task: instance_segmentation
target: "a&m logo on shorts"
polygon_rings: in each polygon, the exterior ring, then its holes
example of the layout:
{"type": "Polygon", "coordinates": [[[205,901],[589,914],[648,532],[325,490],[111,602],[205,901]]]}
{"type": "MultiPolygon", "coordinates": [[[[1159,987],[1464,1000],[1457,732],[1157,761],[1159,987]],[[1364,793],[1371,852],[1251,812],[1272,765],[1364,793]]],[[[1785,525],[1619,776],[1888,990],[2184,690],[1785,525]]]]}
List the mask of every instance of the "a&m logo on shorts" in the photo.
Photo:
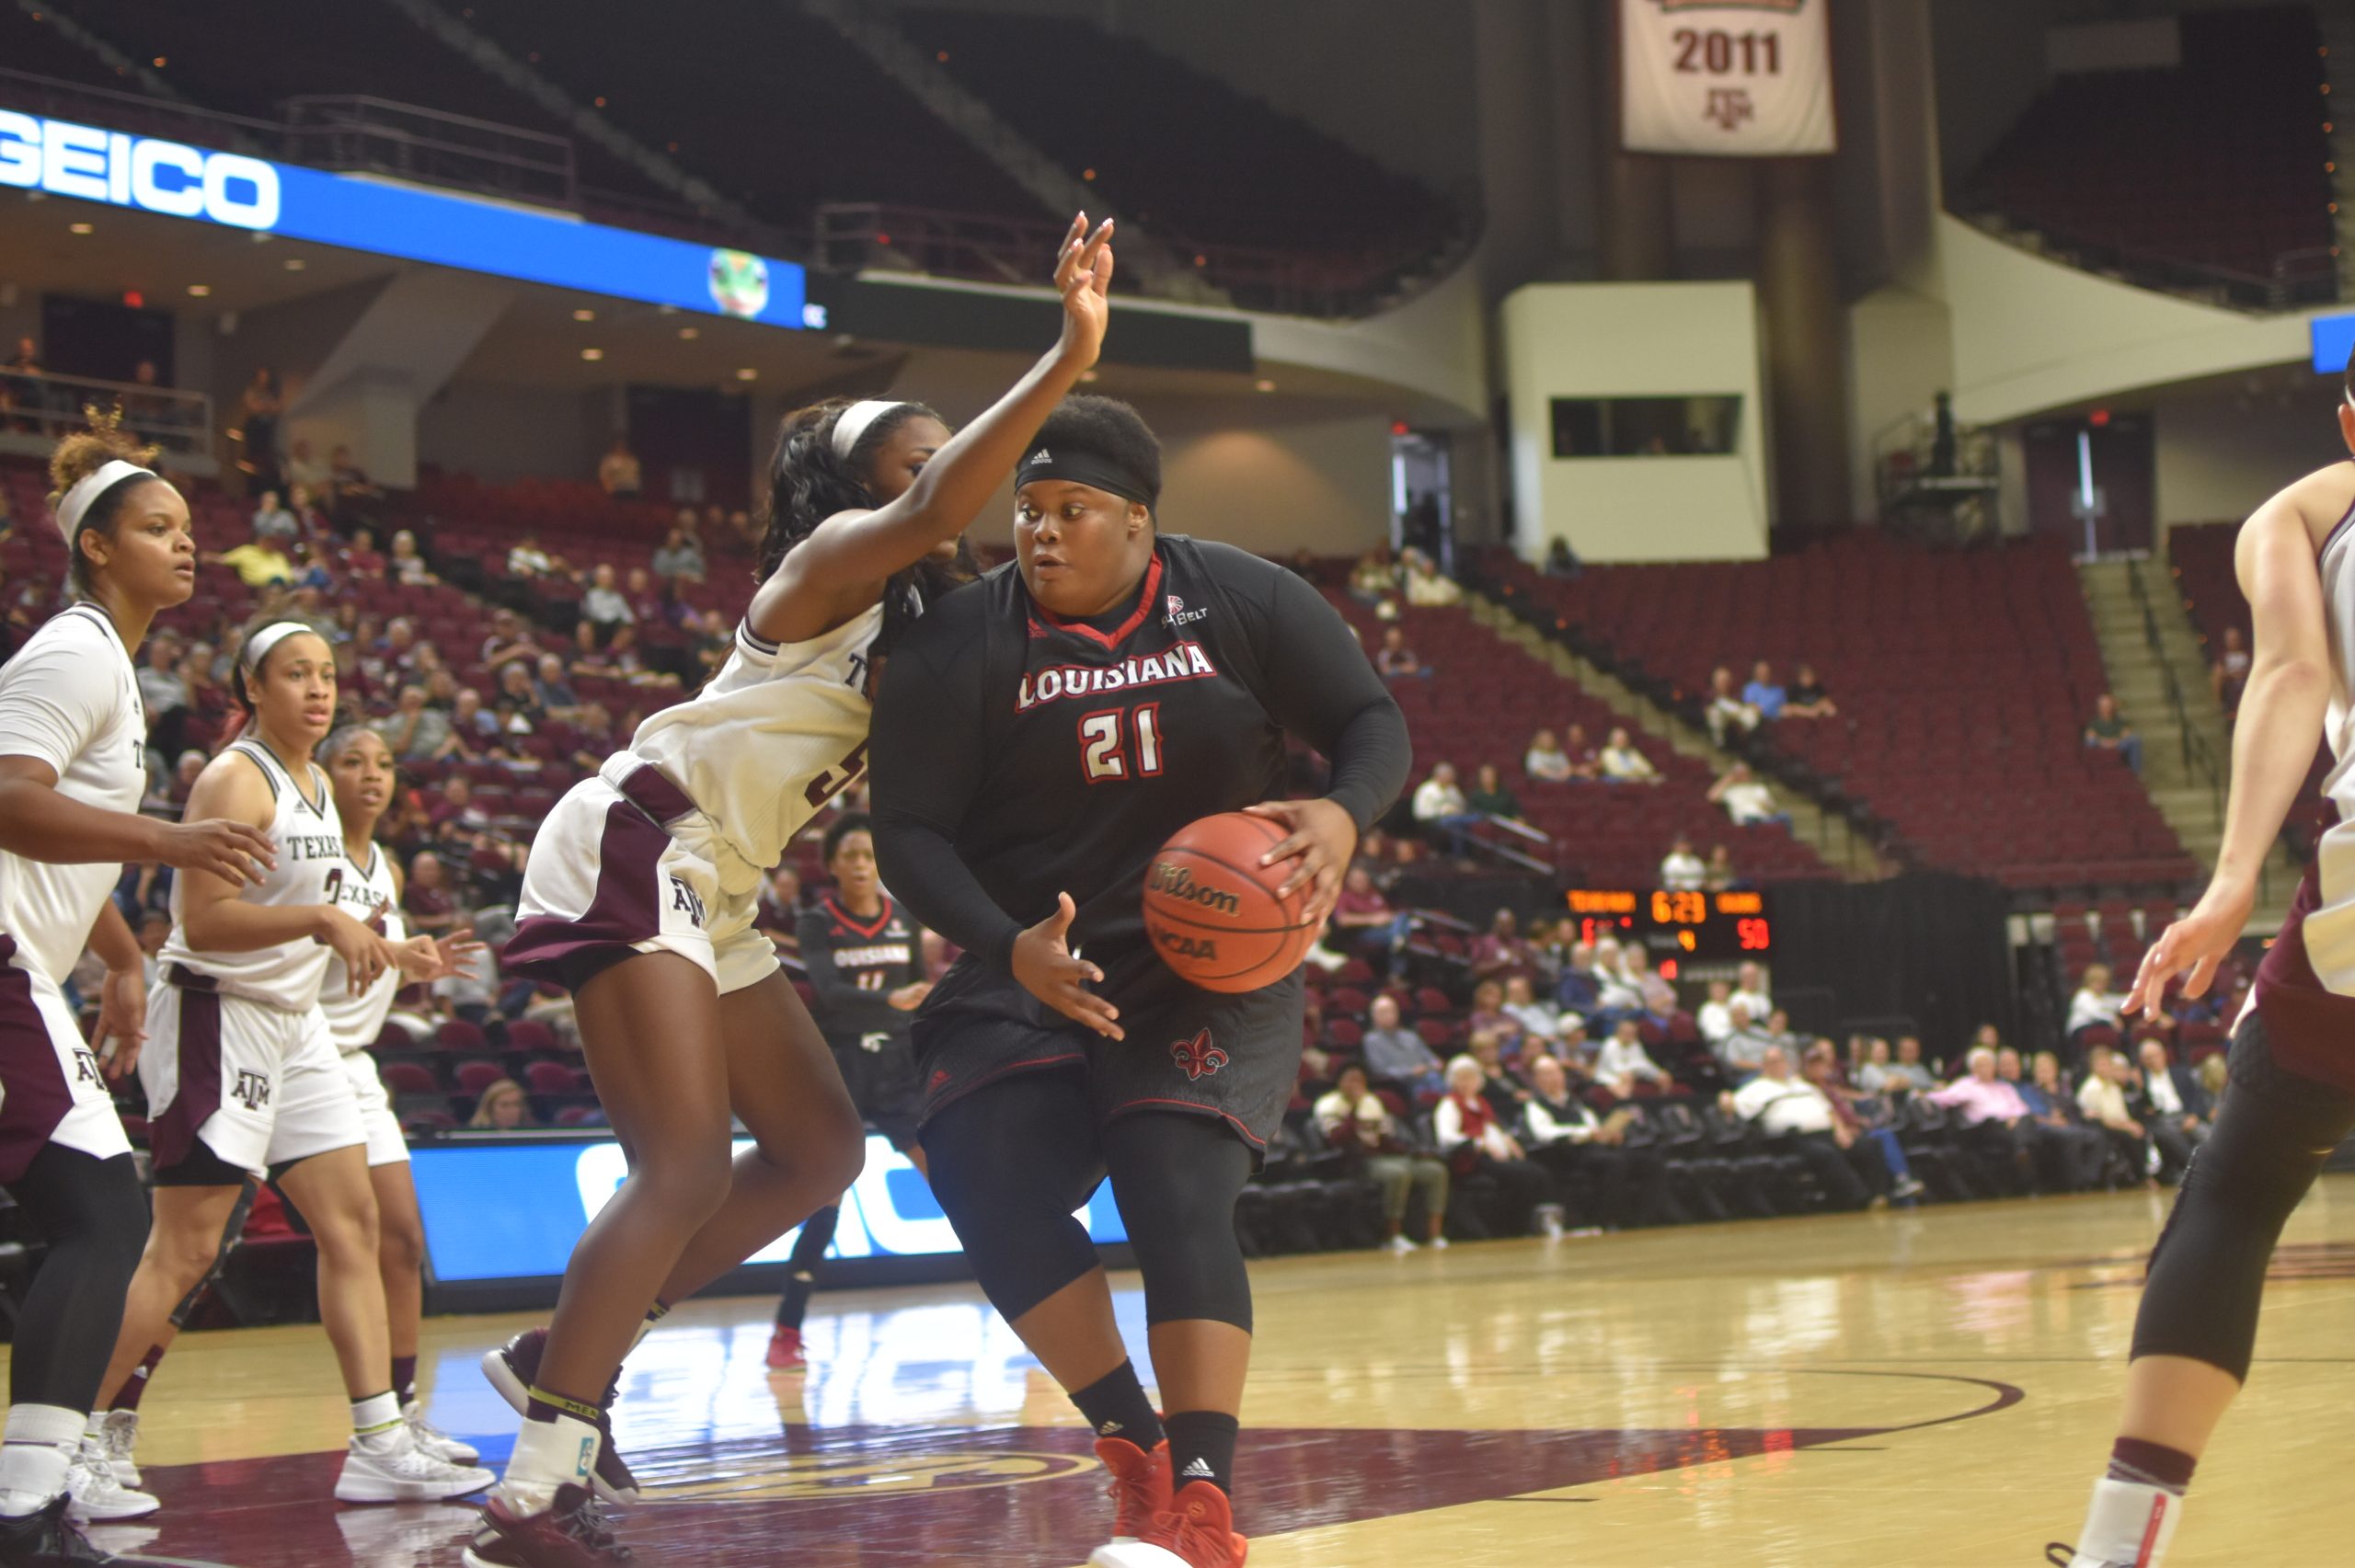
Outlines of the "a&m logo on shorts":
{"type": "Polygon", "coordinates": [[[1178,1068],[1185,1071],[1189,1081],[1195,1081],[1216,1072],[1230,1061],[1227,1054],[1213,1044],[1211,1031],[1206,1028],[1191,1039],[1174,1043],[1170,1048],[1173,1059],[1178,1068]]]}
{"type": "Polygon", "coordinates": [[[673,910],[688,914],[694,924],[699,928],[704,926],[706,920],[706,907],[698,895],[681,878],[672,876],[670,880],[673,894],[673,910]]]}
{"type": "Polygon", "coordinates": [[[269,1075],[253,1070],[239,1069],[231,1093],[233,1096],[249,1111],[257,1111],[270,1103],[271,1086],[269,1075]]]}

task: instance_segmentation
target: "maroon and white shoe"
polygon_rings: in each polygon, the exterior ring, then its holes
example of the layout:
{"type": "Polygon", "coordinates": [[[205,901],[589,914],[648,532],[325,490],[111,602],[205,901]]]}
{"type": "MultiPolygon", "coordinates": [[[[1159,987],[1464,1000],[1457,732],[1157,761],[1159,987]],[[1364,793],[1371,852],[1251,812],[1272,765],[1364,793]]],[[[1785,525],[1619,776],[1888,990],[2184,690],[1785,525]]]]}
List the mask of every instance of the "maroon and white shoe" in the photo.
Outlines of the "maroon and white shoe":
{"type": "MultiPolygon", "coordinates": [[[[529,1391],[536,1380],[548,1333],[545,1327],[522,1332],[504,1345],[485,1354],[480,1364],[488,1382],[519,1414],[528,1413],[529,1391]]],[[[592,1482],[598,1499],[619,1505],[636,1500],[640,1491],[636,1476],[615,1450],[609,1415],[617,1392],[617,1385],[606,1389],[596,1425],[601,1441],[592,1482]]]]}
{"type": "Polygon", "coordinates": [[[539,1514],[517,1516],[503,1499],[495,1496],[484,1510],[480,1525],[462,1554],[464,1568],[600,1568],[636,1561],[633,1552],[617,1540],[587,1490],[569,1484],[559,1489],[551,1508],[539,1514]]]}

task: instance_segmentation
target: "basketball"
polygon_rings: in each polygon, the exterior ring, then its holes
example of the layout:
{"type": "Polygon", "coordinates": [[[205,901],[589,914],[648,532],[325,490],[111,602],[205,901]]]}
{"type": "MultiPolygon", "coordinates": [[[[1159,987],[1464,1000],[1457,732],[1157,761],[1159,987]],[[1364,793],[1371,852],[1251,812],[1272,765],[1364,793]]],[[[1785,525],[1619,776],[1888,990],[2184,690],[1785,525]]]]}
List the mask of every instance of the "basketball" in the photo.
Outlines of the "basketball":
{"type": "Polygon", "coordinates": [[[1258,859],[1289,834],[1281,823],[1236,811],[1199,819],[1174,835],[1155,856],[1145,876],[1143,917],[1156,951],[1172,970],[1199,989],[1227,993],[1252,991],[1286,976],[1299,964],[1315,933],[1305,918],[1308,888],[1282,898],[1277,891],[1294,868],[1289,864],[1261,867],[1258,859]]]}

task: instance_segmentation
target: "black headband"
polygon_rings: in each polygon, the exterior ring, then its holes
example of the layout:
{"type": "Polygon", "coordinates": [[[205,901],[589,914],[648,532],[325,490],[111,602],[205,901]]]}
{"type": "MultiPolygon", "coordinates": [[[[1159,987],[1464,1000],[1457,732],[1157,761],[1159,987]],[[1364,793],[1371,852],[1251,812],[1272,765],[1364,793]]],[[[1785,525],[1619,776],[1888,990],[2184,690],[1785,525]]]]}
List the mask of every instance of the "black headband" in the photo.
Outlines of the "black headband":
{"type": "Polygon", "coordinates": [[[1156,499],[1143,478],[1109,455],[1089,450],[1067,448],[1059,454],[1044,445],[1026,457],[1017,469],[1016,489],[1038,480],[1058,480],[1080,484],[1100,489],[1152,509],[1156,499]]]}

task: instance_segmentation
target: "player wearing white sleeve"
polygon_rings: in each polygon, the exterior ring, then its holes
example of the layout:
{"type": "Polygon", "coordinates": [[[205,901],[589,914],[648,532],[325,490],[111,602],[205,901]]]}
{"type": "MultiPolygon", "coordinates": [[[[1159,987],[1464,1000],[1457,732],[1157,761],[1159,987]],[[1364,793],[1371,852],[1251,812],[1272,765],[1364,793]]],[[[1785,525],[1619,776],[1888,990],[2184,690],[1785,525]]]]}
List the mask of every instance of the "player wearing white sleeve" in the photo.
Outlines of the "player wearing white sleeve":
{"type": "Polygon", "coordinates": [[[430,973],[439,961],[389,943],[335,899],[349,862],[335,800],[311,753],[333,725],[337,685],[327,642],[300,622],[260,626],[245,640],[234,681],[249,728],[201,773],[189,798],[191,813],[218,812],[268,831],[277,863],[250,886],[237,887],[200,869],[179,876],[173,889],[174,927],[162,954],[164,981],[148,1000],[147,1028],[155,1042],[142,1062],[155,1159],[155,1215],[102,1389],[119,1391],[170,1343],[172,1308],[207,1276],[245,1182],[270,1175],[306,1218],[317,1246],[320,1312],[351,1401],[353,1432],[334,1493],[348,1503],[452,1499],[489,1484],[490,1472],[455,1465],[419,1446],[393,1393],[386,1310],[379,1272],[377,1215],[358,1104],[317,1003],[330,962],[342,961],[350,991],[365,991],[388,967],[430,973]]]}
{"type": "Polygon", "coordinates": [[[787,417],[774,460],[759,585],[726,669],[695,699],[642,726],[628,749],[561,800],[536,834],[503,972],[563,984],[576,994],[584,1055],[603,1105],[632,1157],[630,1173],[577,1244],[553,1322],[485,1357],[486,1375],[525,1415],[508,1469],[463,1560],[468,1568],[588,1568],[625,1560],[589,1511],[592,1487],[626,1497],[635,1482],[612,1453],[603,1405],[623,1358],[651,1320],[831,1202],[856,1178],[865,1151],[861,1122],[826,1045],[754,924],[759,887],[799,827],[863,774],[874,661],[933,593],[952,584],[959,539],[1046,418],[1097,359],[1108,320],[1110,224],[1090,231],[1081,213],[1056,257],[1063,323],[1058,344],[996,403],[954,437],[932,411],[906,401],[825,402],[787,417]],[[731,1114],[741,1119],[755,1147],[728,1165],[731,1114]]]}
{"type": "Polygon", "coordinates": [[[171,825],[141,818],[145,726],[130,658],[159,612],[184,603],[193,591],[195,554],[186,500],[146,465],[155,454],[96,416],[89,430],[66,436],[51,460],[53,511],[78,602],[42,626],[0,671],[0,1183],[49,1241],[44,1265],[21,1303],[11,1347],[9,1410],[0,1456],[0,1562],[102,1561],[75,1528],[75,1519],[126,1517],[153,1509],[154,1500],[123,1493],[82,1420],[98,1391],[145,1225],[145,1199],[105,1080],[128,1074],[141,1052],[144,998],[140,949],[109,896],[125,861],[157,861],[236,882],[270,859],[267,839],[248,826],[211,819],[171,825]],[[98,1034],[86,1045],[60,986],[87,943],[108,962],[98,1034]]]}

